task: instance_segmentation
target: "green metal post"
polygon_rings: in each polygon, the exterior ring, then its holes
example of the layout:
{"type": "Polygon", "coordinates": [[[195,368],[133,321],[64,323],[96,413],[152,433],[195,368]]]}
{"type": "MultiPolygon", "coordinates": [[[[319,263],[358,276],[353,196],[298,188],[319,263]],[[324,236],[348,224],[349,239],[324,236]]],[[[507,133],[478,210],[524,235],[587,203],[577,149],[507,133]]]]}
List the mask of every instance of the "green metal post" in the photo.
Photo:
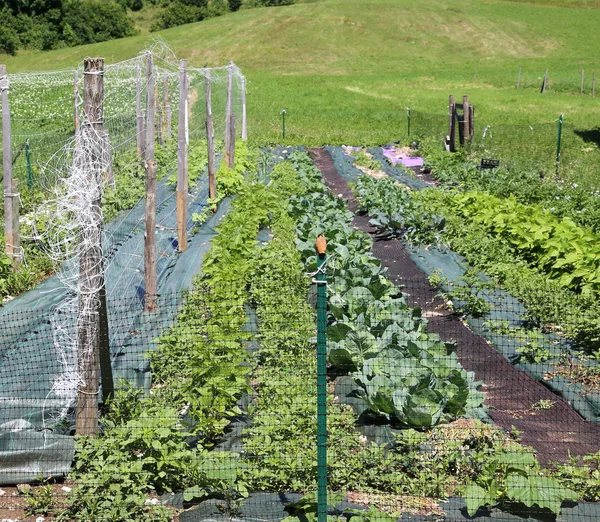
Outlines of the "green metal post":
{"type": "Polygon", "coordinates": [[[327,408],[326,404],[327,394],[327,348],[326,335],[327,313],[327,279],[325,269],[326,253],[317,254],[317,264],[318,268],[317,279],[317,471],[318,487],[317,494],[318,522],[326,522],[327,518],[327,408]]]}
{"type": "Polygon", "coordinates": [[[411,130],[411,111],[410,107],[407,107],[407,115],[408,133],[408,138],[410,138],[411,130]]]}
{"type": "Polygon", "coordinates": [[[286,110],[284,109],[283,108],[281,112],[282,118],[282,135],[284,141],[285,139],[285,118],[286,110]]]}
{"type": "Polygon", "coordinates": [[[26,162],[27,164],[27,185],[29,189],[31,189],[33,184],[32,173],[31,164],[30,151],[29,140],[27,139],[25,143],[26,162]]]}
{"type": "Polygon", "coordinates": [[[558,121],[558,132],[557,139],[556,160],[556,170],[558,173],[559,163],[560,163],[561,145],[562,130],[563,122],[563,114],[561,114],[558,121]]]}

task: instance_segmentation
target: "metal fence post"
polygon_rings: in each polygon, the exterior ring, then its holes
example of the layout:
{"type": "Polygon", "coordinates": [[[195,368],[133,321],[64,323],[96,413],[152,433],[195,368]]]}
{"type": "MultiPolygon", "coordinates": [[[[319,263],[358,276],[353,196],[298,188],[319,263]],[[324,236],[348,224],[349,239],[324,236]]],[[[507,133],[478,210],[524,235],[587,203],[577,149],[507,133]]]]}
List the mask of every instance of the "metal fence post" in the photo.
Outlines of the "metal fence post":
{"type": "Polygon", "coordinates": [[[411,111],[410,107],[407,107],[407,116],[408,138],[410,138],[411,130],[411,111]]]}
{"type": "Polygon", "coordinates": [[[282,139],[285,140],[285,118],[286,110],[285,108],[281,110],[282,120],[282,139]]]}
{"type": "Polygon", "coordinates": [[[316,279],[317,287],[317,487],[317,504],[318,522],[327,522],[327,392],[327,345],[326,336],[327,314],[327,279],[325,270],[326,252],[326,244],[325,237],[320,233],[316,242],[318,271],[316,279]]]}

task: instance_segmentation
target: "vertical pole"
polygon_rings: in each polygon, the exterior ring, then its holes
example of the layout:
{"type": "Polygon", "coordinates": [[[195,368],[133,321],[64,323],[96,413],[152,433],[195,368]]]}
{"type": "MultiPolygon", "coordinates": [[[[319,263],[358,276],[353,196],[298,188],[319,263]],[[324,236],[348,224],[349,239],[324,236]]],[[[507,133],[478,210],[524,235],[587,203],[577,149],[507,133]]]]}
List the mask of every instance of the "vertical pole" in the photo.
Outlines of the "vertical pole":
{"type": "Polygon", "coordinates": [[[474,107],[473,105],[469,105],[469,139],[472,140],[474,136],[474,107]]]}
{"type": "Polygon", "coordinates": [[[561,114],[558,121],[557,147],[556,152],[556,170],[558,174],[558,170],[561,157],[561,140],[562,134],[563,118],[564,114],[561,114]]]}
{"type": "Polygon", "coordinates": [[[156,112],[157,120],[156,126],[157,136],[157,140],[160,145],[164,146],[163,123],[163,110],[161,105],[157,103],[157,114],[156,112]]]}
{"type": "Polygon", "coordinates": [[[326,242],[322,233],[316,240],[318,270],[316,279],[317,285],[317,475],[318,483],[317,496],[318,522],[327,522],[327,517],[327,341],[326,337],[327,315],[327,280],[325,268],[326,254],[326,242]]]}
{"type": "Polygon", "coordinates": [[[209,199],[215,199],[216,195],[215,153],[214,136],[214,130],[212,114],[211,89],[211,74],[209,68],[205,74],[205,80],[206,124],[207,141],[208,153],[208,169],[209,191],[209,199]]]}
{"type": "Polygon", "coordinates": [[[545,93],[547,85],[548,77],[548,71],[547,68],[544,75],[543,82],[541,92],[543,94],[545,93]]]}
{"type": "Polygon", "coordinates": [[[3,175],[5,238],[5,251],[12,261],[13,269],[17,269],[18,263],[19,249],[16,247],[19,242],[18,233],[18,226],[15,231],[13,214],[15,205],[13,199],[18,199],[13,182],[12,169],[12,141],[10,113],[8,91],[9,87],[6,66],[0,64],[0,84],[2,115],[2,136],[3,158],[3,175]]]}
{"type": "Polygon", "coordinates": [[[141,100],[142,96],[141,73],[141,68],[139,64],[137,67],[136,84],[136,138],[137,152],[140,158],[145,158],[145,153],[144,142],[145,138],[144,127],[144,118],[142,110],[142,104],[141,100]]]}
{"type": "Polygon", "coordinates": [[[241,83],[241,88],[242,110],[242,134],[241,136],[242,140],[247,140],[247,118],[246,95],[246,78],[242,76],[241,83]]]}
{"type": "Polygon", "coordinates": [[[166,132],[166,138],[170,140],[172,136],[171,127],[171,107],[169,102],[168,89],[168,74],[166,71],[164,74],[163,84],[164,104],[164,109],[166,132]]]}
{"type": "Polygon", "coordinates": [[[225,163],[228,168],[233,168],[233,164],[229,155],[230,145],[229,141],[231,136],[231,131],[230,127],[231,123],[232,105],[232,93],[233,71],[233,62],[229,62],[228,69],[227,99],[226,104],[225,127],[225,163]]]}
{"type": "Polygon", "coordinates": [[[595,73],[593,73],[592,78],[592,97],[595,97],[595,86],[596,82],[595,77],[595,73]]]}
{"type": "Polygon", "coordinates": [[[186,116],[187,106],[186,102],[188,95],[188,82],[186,68],[186,60],[180,60],[180,79],[179,98],[178,121],[178,167],[177,190],[177,217],[178,245],[179,251],[184,251],[188,248],[187,241],[187,218],[188,196],[188,150],[185,133],[186,129],[186,116]]]}
{"type": "MultiPolygon", "coordinates": [[[[90,191],[89,207],[80,217],[87,221],[86,232],[88,239],[79,256],[79,309],[77,342],[78,346],[78,377],[81,382],[78,389],[76,413],[76,432],[80,435],[96,435],[98,431],[98,412],[99,368],[101,359],[110,361],[108,350],[108,322],[106,314],[106,302],[102,300],[104,284],[104,276],[101,238],[102,234],[101,185],[103,150],[103,76],[104,60],[100,58],[86,58],[84,62],[84,90],[83,123],[80,129],[82,141],[87,147],[80,147],[76,153],[83,156],[75,159],[76,164],[86,169],[90,191]]],[[[100,369],[103,374],[110,374],[103,386],[112,387],[112,374],[110,367],[100,369]]]]}
{"type": "Polygon", "coordinates": [[[157,294],[156,251],[156,165],[154,161],[155,115],[155,85],[156,79],[153,64],[152,55],[148,52],[146,59],[147,96],[146,113],[146,193],[144,271],[145,295],[145,310],[149,312],[156,312],[157,294]]]}
{"type": "Polygon", "coordinates": [[[516,89],[519,90],[520,86],[521,77],[521,73],[522,67],[520,66],[519,68],[517,81],[516,85],[516,89]]]}
{"type": "Polygon", "coordinates": [[[285,140],[286,131],[285,124],[285,120],[286,110],[284,109],[283,108],[281,112],[282,118],[282,138],[284,142],[285,140]]]}
{"type": "Polygon", "coordinates": [[[584,69],[581,69],[581,73],[580,88],[580,95],[583,95],[584,87],[584,69]]]}
{"type": "Polygon", "coordinates": [[[27,185],[30,190],[32,189],[33,181],[32,171],[31,164],[31,159],[30,150],[29,139],[26,139],[25,146],[25,150],[27,170],[27,185]]]}
{"type": "Polygon", "coordinates": [[[230,137],[229,144],[230,148],[229,152],[229,156],[231,164],[231,168],[235,168],[235,148],[236,136],[235,132],[236,128],[235,115],[233,112],[230,117],[231,118],[230,127],[230,137]]]}
{"type": "Polygon", "coordinates": [[[78,72],[79,71],[75,70],[74,75],[74,98],[73,96],[74,102],[74,129],[76,135],[79,130],[80,123],[79,118],[78,104],[79,100],[78,79],[78,72]]]}
{"type": "Polygon", "coordinates": [[[470,110],[468,100],[468,95],[463,95],[463,135],[464,145],[466,145],[470,138],[470,124],[469,120],[470,114],[470,110]]]}
{"type": "Polygon", "coordinates": [[[456,152],[456,143],[455,145],[456,137],[456,131],[455,106],[455,102],[454,95],[450,93],[449,98],[449,135],[449,146],[450,152],[456,152]]]}
{"type": "Polygon", "coordinates": [[[410,138],[411,130],[411,111],[410,107],[407,107],[407,132],[408,138],[410,138]]]}

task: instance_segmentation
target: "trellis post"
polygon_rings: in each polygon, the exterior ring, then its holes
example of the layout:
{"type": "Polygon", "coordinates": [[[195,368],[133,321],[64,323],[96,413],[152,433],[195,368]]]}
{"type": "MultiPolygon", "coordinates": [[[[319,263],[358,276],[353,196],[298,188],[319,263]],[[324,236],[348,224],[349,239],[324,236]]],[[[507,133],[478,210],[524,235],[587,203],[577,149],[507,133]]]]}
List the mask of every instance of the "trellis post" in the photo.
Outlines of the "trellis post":
{"type": "Polygon", "coordinates": [[[178,167],[177,190],[177,215],[178,247],[181,252],[187,250],[187,218],[188,196],[188,148],[186,140],[187,99],[188,97],[188,83],[186,67],[186,60],[180,60],[180,79],[179,96],[178,119],[178,167]]]}
{"type": "Polygon", "coordinates": [[[225,127],[225,163],[228,168],[233,168],[233,164],[232,159],[229,154],[230,150],[231,128],[232,100],[233,65],[234,64],[230,61],[228,65],[227,99],[226,104],[225,127]]]}
{"type": "Polygon", "coordinates": [[[146,183],[145,228],[144,273],[145,298],[144,302],[145,310],[149,312],[155,312],[157,308],[157,284],[156,261],[156,165],[154,161],[155,119],[155,106],[156,100],[155,85],[156,79],[153,64],[152,56],[149,52],[146,56],[146,82],[147,92],[146,115],[146,183]]]}
{"type": "Polygon", "coordinates": [[[11,259],[13,270],[17,269],[21,260],[19,226],[18,220],[19,202],[18,186],[12,175],[12,140],[11,121],[9,103],[9,86],[6,65],[0,65],[0,86],[2,113],[2,137],[3,159],[3,181],[4,203],[5,239],[5,252],[11,259]]]}
{"type": "Polygon", "coordinates": [[[241,81],[241,88],[242,110],[242,134],[241,136],[243,140],[247,140],[247,118],[246,95],[246,78],[242,76],[241,81]]]}
{"type": "Polygon", "coordinates": [[[140,158],[145,158],[145,150],[144,143],[145,139],[144,126],[144,117],[142,109],[142,101],[141,103],[142,95],[141,72],[141,67],[138,63],[136,78],[136,138],[137,152],[140,158]]]}
{"type": "Polygon", "coordinates": [[[85,169],[95,197],[85,216],[90,224],[85,233],[89,237],[87,247],[79,254],[79,309],[77,342],[78,348],[78,378],[80,382],[77,393],[76,422],[76,434],[95,436],[98,431],[98,411],[99,369],[102,376],[103,393],[106,399],[112,392],[113,386],[108,337],[108,323],[101,239],[102,233],[101,190],[103,151],[103,80],[104,58],[85,58],[84,63],[84,116],[83,125],[80,129],[81,141],[87,147],[80,147],[78,154],[86,155],[77,163],[85,169]]]}
{"type": "Polygon", "coordinates": [[[205,92],[206,114],[206,129],[208,153],[208,169],[209,191],[209,198],[213,200],[216,196],[215,147],[214,140],[214,130],[212,114],[211,89],[211,75],[210,70],[206,70],[205,77],[205,92]]]}

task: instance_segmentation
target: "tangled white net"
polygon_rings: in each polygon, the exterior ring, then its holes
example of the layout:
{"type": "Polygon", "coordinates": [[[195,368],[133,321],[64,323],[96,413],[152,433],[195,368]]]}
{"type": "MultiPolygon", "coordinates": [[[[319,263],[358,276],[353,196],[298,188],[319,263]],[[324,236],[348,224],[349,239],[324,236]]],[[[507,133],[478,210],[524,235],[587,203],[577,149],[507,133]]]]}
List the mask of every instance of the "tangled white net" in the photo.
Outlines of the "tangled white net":
{"type": "MultiPolygon", "coordinates": [[[[119,248],[119,242],[105,235],[104,256],[102,251],[103,219],[101,202],[103,191],[115,184],[111,158],[116,152],[135,147],[140,133],[138,105],[146,106],[146,57],[150,52],[155,66],[157,101],[165,139],[177,132],[177,107],[179,103],[179,60],[163,41],[155,40],[135,58],[104,67],[104,109],[100,122],[88,122],[83,108],[84,75],[82,63],[77,69],[44,73],[25,73],[8,76],[11,86],[18,94],[12,98],[16,118],[18,142],[27,139],[34,150],[35,184],[47,193],[46,202],[24,219],[32,221],[35,239],[44,244],[60,279],[67,290],[67,298],[54,308],[51,320],[55,353],[61,369],[51,377],[52,387],[46,399],[51,405],[47,421],[52,424],[66,417],[77,401],[78,393],[87,383],[78,366],[82,354],[77,348],[87,342],[81,337],[97,335],[100,292],[104,283],[104,275],[119,248]],[[51,87],[41,91],[44,100],[43,115],[31,112],[35,95],[42,85],[51,87]],[[50,136],[61,136],[59,140],[46,140],[50,136]],[[41,122],[33,132],[35,119],[41,122]]],[[[214,68],[188,68],[190,111],[192,105],[202,108],[189,120],[189,139],[205,138],[206,128],[204,113],[204,84],[206,75],[210,73],[215,136],[219,143],[224,141],[228,83],[231,77],[233,95],[231,99],[233,112],[241,113],[240,91],[243,78],[241,71],[235,64],[214,68]]],[[[108,297],[118,298],[119,287],[108,291],[108,297]]],[[[133,167],[140,158],[135,158],[125,168],[133,167]]],[[[140,256],[132,262],[139,263],[140,256]]]]}

